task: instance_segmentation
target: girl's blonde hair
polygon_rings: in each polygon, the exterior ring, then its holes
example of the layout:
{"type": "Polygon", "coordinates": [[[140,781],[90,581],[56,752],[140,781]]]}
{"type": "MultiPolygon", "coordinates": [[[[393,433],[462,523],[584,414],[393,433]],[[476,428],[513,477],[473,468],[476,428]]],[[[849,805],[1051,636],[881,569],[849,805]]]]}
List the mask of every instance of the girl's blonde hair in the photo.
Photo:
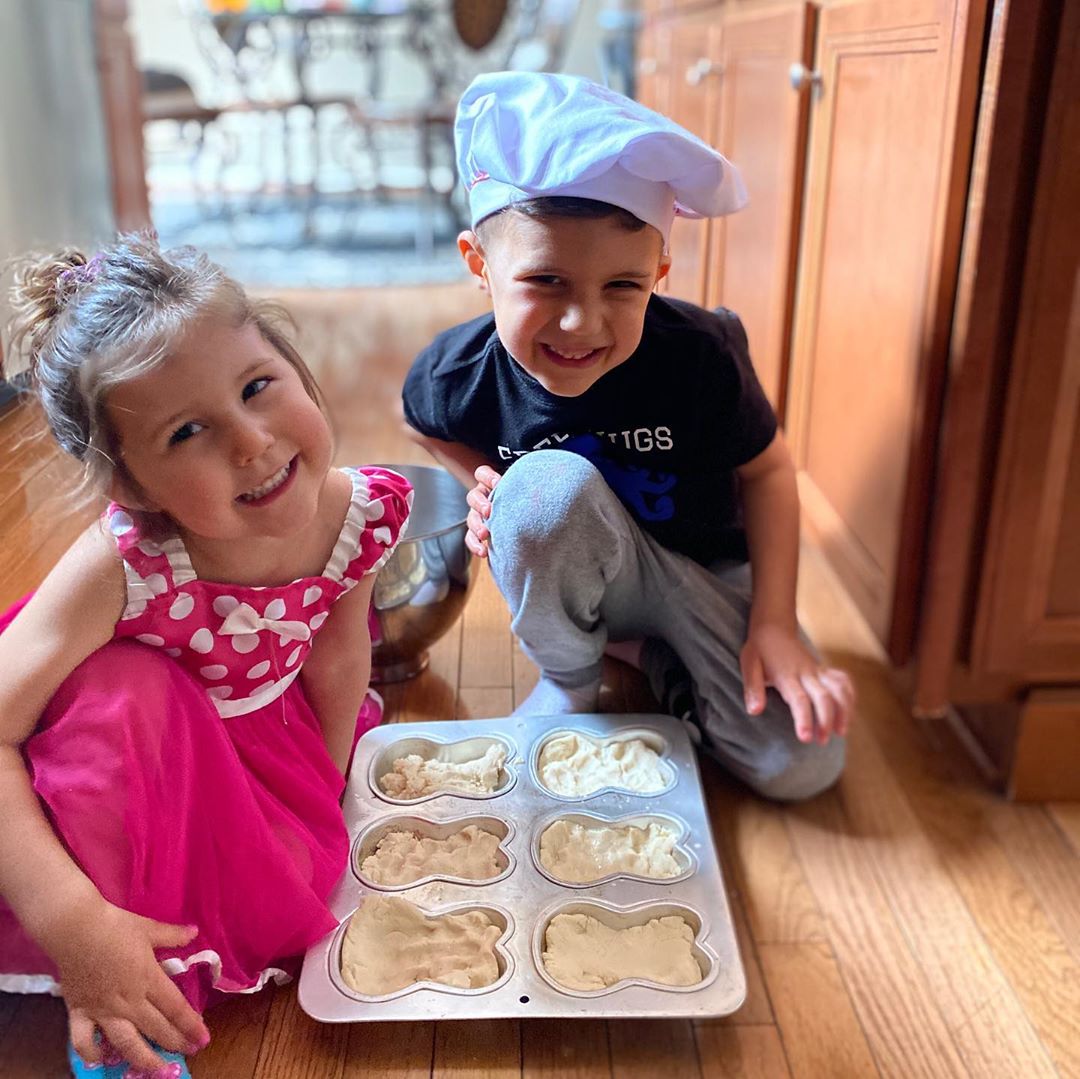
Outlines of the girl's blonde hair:
{"type": "Polygon", "coordinates": [[[207,257],[189,246],[162,251],[152,234],[126,234],[90,258],[70,246],[52,254],[34,253],[14,261],[10,352],[27,360],[32,386],[42,403],[47,421],[60,446],[83,463],[86,492],[105,493],[114,472],[123,468],[104,402],[109,389],[158,367],[197,322],[210,315],[232,320],[235,325],[254,324],[264,338],[298,373],[309,396],[325,411],[322,395],[314,378],[287,337],[286,327],[295,328],[284,309],[268,301],[250,299],[240,285],[207,257]]]}

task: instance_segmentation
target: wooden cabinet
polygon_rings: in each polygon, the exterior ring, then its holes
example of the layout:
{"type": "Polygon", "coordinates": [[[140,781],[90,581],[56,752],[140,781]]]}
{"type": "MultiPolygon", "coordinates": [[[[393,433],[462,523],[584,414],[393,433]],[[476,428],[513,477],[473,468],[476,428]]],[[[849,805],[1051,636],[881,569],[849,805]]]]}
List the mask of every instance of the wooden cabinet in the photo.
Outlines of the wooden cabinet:
{"type": "Polygon", "coordinates": [[[1062,37],[1062,46],[1072,47],[1071,70],[1061,70],[1047,125],[1019,308],[1020,316],[1016,334],[983,573],[980,582],[972,652],[972,666],[997,674],[1023,674],[1028,681],[1069,682],[1080,677],[1080,243],[1080,34],[1074,5],[1069,38],[1062,37]]]}
{"type": "Polygon", "coordinates": [[[794,299],[797,243],[802,198],[805,154],[812,84],[809,80],[816,8],[802,3],[782,9],[733,11],[723,21],[718,46],[717,99],[711,134],[717,146],[741,168],[750,192],[750,204],[740,213],[711,223],[704,301],[706,307],[724,305],[739,313],[752,343],[756,371],[778,415],[784,415],[794,299]]]}
{"type": "Polygon", "coordinates": [[[673,294],[737,310],[748,326],[752,355],[773,400],[781,405],[799,473],[805,521],[912,690],[913,709],[924,716],[959,715],[1000,768],[1009,791],[1023,797],[1080,797],[1080,200],[1080,4],[1040,0],[826,0],[813,4],[745,0],[706,0],[694,8],[656,7],[648,25],[669,63],[651,90],[662,107],[729,155],[744,170],[752,202],[746,211],[691,234],[689,224],[673,234],[673,294]],[[779,88],[792,63],[800,92],[779,88]]]}
{"type": "MultiPolygon", "coordinates": [[[[720,27],[716,10],[707,9],[675,20],[670,28],[670,76],[667,95],[668,110],[681,124],[704,140],[715,144],[715,138],[720,59],[719,55],[720,27]]],[[[711,223],[676,217],[671,230],[672,265],[667,280],[666,291],[673,296],[703,303],[711,223]]]]}
{"type": "Polygon", "coordinates": [[[806,521],[872,626],[898,662],[909,653],[953,299],[981,55],[983,0],[864,0],[815,4],[730,1],[664,17],[670,38],[668,112],[736,161],[745,177],[752,202],[742,213],[708,224],[676,222],[669,293],[705,304],[729,306],[744,318],[759,377],[784,420],[799,470],[806,521]]]}
{"type": "Polygon", "coordinates": [[[853,597],[896,663],[905,661],[910,652],[964,210],[982,41],[982,22],[963,0],[871,0],[823,9],[819,16],[815,67],[819,75],[813,108],[787,416],[806,518],[853,597]]]}
{"type": "Polygon", "coordinates": [[[736,5],[711,4],[649,21],[643,34],[641,54],[647,76],[638,93],[643,102],[670,115],[737,163],[752,196],[748,207],[730,219],[706,222],[676,219],[672,232],[673,265],[663,291],[711,307],[726,305],[739,313],[747,328],[759,377],[778,414],[784,410],[794,289],[795,263],[807,127],[808,91],[791,85],[792,65],[810,65],[815,5],[789,2],[784,4],[736,5]]]}
{"type": "Polygon", "coordinates": [[[928,716],[954,715],[975,736],[1014,797],[1080,799],[1080,204],[1080,6],[1047,2],[997,8],[990,29],[984,89],[950,358],[949,389],[913,673],[914,706],[928,716]]]}

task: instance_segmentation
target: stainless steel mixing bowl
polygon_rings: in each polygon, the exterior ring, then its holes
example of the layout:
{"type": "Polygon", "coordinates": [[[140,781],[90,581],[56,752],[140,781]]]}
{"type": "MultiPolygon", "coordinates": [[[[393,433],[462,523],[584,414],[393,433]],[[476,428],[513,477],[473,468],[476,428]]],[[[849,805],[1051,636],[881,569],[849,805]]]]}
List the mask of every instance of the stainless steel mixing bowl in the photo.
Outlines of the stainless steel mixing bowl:
{"type": "Polygon", "coordinates": [[[373,646],[372,683],[396,682],[416,676],[428,665],[428,649],[458,620],[475,580],[473,557],[465,545],[467,512],[466,490],[451,474],[438,467],[390,464],[385,466],[408,478],[415,491],[411,520],[406,536],[376,577],[373,594],[372,642],[373,646]]]}

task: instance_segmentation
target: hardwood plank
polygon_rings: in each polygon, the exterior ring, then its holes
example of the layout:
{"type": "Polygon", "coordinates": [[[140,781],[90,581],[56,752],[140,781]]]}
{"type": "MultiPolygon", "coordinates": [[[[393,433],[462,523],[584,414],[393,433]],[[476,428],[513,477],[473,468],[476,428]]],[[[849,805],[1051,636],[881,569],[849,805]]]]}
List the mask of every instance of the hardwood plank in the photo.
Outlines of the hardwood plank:
{"type": "Polygon", "coordinates": [[[189,1060],[193,1079],[212,1079],[225,1075],[239,1079],[250,1079],[254,1077],[268,1017],[276,994],[291,991],[272,985],[255,994],[237,994],[209,1009],[205,1017],[211,1036],[210,1044],[189,1060]]]}
{"type": "Polygon", "coordinates": [[[811,942],[759,944],[759,953],[792,1074],[795,1079],[815,1079],[826,1075],[833,1079],[862,1079],[879,1073],[830,948],[824,940],[811,942]]]}
{"type": "Polygon", "coordinates": [[[349,1026],[348,1045],[342,1079],[430,1079],[432,1065],[435,1024],[430,1022],[387,1022],[383,1023],[356,1023],[349,1026]]]}
{"type": "Polygon", "coordinates": [[[465,610],[460,680],[460,687],[510,687],[513,683],[513,676],[509,628],[510,616],[505,603],[495,584],[486,561],[479,560],[476,569],[478,579],[465,610]]]}
{"type": "Polygon", "coordinates": [[[67,1033],[66,1011],[60,998],[44,995],[26,995],[19,999],[16,1013],[11,1024],[0,1043],[0,1074],[7,1079],[71,1079],[66,1055],[67,1033]]]}
{"type": "Polygon", "coordinates": [[[1041,1043],[1032,1039],[1029,1027],[1019,1038],[1017,1029],[1009,1019],[1008,1014],[1015,1006],[1010,989],[1002,992],[1002,999],[994,999],[955,1032],[957,1043],[972,1075],[993,1075],[1053,1078],[1060,1075],[1080,1075],[1076,1070],[1058,1072],[1041,1043]]]}
{"type": "Polygon", "coordinates": [[[436,1024],[434,1061],[431,1073],[432,1079],[518,1079],[521,1073],[521,1023],[516,1020],[477,1020],[441,1023],[436,1024]]]}
{"type": "Polygon", "coordinates": [[[256,1070],[259,1079],[341,1079],[344,1068],[344,1059],[349,1039],[349,1026],[342,1024],[317,1023],[300,1010],[296,997],[295,986],[289,986],[276,993],[270,1008],[256,1070]]]}
{"type": "Polygon", "coordinates": [[[682,1079],[702,1079],[692,1024],[686,1020],[608,1020],[612,1079],[652,1079],[667,1074],[677,1075],[682,1079]]]}
{"type": "Polygon", "coordinates": [[[1006,986],[1005,980],[954,883],[947,866],[925,834],[889,763],[865,728],[856,727],[849,738],[849,762],[841,783],[844,809],[854,834],[863,838],[858,855],[872,865],[913,953],[924,969],[931,990],[947,1024],[954,1028],[977,1012],[1006,986]]]}
{"type": "Polygon", "coordinates": [[[0,574],[0,607],[6,607],[28,591],[38,586],[59,558],[95,515],[90,509],[74,505],[64,496],[66,465],[57,459],[34,476],[30,488],[24,488],[25,500],[14,498],[6,500],[0,508],[0,533],[4,538],[4,556],[0,574]]]}
{"type": "Polygon", "coordinates": [[[990,817],[994,834],[1027,883],[1077,960],[1080,961],[1080,859],[1041,805],[1019,805],[993,802],[990,817]]]}
{"type": "Polygon", "coordinates": [[[1080,802],[1058,802],[1048,804],[1046,808],[1054,822],[1069,843],[1076,855],[1080,858],[1080,802]]]}
{"type": "MultiPolygon", "coordinates": [[[[745,909],[745,897],[739,889],[727,854],[721,844],[718,849],[726,892],[747,984],[747,996],[742,1006],[730,1016],[694,1021],[701,1024],[773,1025],[775,1020],[745,909]]],[[[734,784],[715,761],[703,755],[700,759],[705,796],[714,838],[717,842],[720,831],[716,823],[717,806],[723,806],[728,791],[734,784]]]]}
{"type": "MultiPolygon", "coordinates": [[[[859,674],[864,719],[897,775],[902,776],[905,793],[923,828],[949,872],[1010,987],[1009,994],[998,989],[992,998],[999,1023],[1012,1034],[1015,1057],[1024,1045],[1035,1069],[1043,1053],[1029,1029],[1029,1023],[1058,1068],[1068,1075],[1080,1072],[1080,968],[1027,878],[1000,841],[993,823],[995,815],[1034,808],[1004,805],[971,775],[969,763],[928,740],[908,719],[891,693],[883,692],[859,674]]],[[[957,1034],[957,1045],[972,1046],[970,1036],[962,1041],[957,1034]]],[[[988,1014],[986,1005],[976,1015],[988,1014]]]]}
{"type": "Polygon", "coordinates": [[[891,909],[886,890],[877,878],[877,866],[863,847],[874,838],[857,831],[843,813],[839,795],[834,790],[788,811],[794,844],[820,907],[827,912],[829,939],[858,1016],[883,1076],[935,1079],[966,1075],[924,970],[911,953],[905,935],[891,909]]]}
{"type": "Polygon", "coordinates": [[[464,687],[459,691],[456,715],[458,719],[488,718],[509,716],[513,708],[513,689],[508,687],[464,687]]]}
{"type": "Polygon", "coordinates": [[[757,949],[746,916],[741,895],[728,888],[728,900],[747,985],[747,995],[743,1004],[735,1013],[713,1020],[700,1020],[704,1024],[715,1023],[727,1025],[771,1025],[776,1021],[761,966],[757,949]]]}
{"type": "MultiPolygon", "coordinates": [[[[5,415],[0,423],[0,459],[4,481],[0,494],[0,506],[12,499],[19,500],[21,494],[32,482],[35,476],[60,457],[56,443],[36,407],[25,405],[5,415]]],[[[78,467],[72,459],[65,457],[62,466],[66,481],[73,483],[78,473],[78,467]]]]}
{"type": "Polygon", "coordinates": [[[396,717],[396,722],[423,722],[454,718],[456,711],[457,689],[461,647],[462,625],[460,620],[447,634],[431,647],[429,667],[414,679],[400,684],[402,697],[396,717]]]}
{"type": "Polygon", "coordinates": [[[740,785],[713,783],[709,789],[710,822],[724,856],[724,863],[732,875],[743,901],[754,939],[759,944],[766,942],[801,942],[826,939],[824,918],[807,883],[785,824],[785,812],[781,807],[758,798],[740,785]]]}
{"type": "Polygon", "coordinates": [[[752,1026],[707,1026],[697,1025],[695,1032],[702,1075],[703,1079],[779,1079],[791,1075],[778,1029],[772,1025],[752,1026]]]}
{"type": "Polygon", "coordinates": [[[647,678],[642,671],[613,660],[612,665],[620,668],[624,705],[627,713],[662,714],[662,710],[652,691],[647,678]]]}
{"type": "Polygon", "coordinates": [[[522,1020],[522,1062],[521,1079],[610,1079],[612,1073],[607,1025],[604,1021],[580,1019],[569,1022],[558,1020],[522,1020]]]}

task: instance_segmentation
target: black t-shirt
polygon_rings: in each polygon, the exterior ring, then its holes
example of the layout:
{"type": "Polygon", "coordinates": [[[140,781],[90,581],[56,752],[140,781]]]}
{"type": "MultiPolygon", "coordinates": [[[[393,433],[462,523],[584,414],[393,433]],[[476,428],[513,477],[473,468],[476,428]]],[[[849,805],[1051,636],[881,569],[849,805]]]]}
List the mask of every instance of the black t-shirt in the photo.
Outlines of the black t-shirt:
{"type": "Polygon", "coordinates": [[[592,461],[634,519],[663,545],[707,564],[718,558],[746,559],[747,552],[734,469],[760,454],[774,439],[778,422],[753,370],[742,325],[735,314],[720,308],[715,314],[688,303],[653,295],[648,304],[641,343],[632,356],[576,398],[552,395],[512,359],[497,336],[493,315],[486,315],[442,333],[414,362],[403,389],[405,417],[414,429],[433,438],[466,444],[502,470],[531,450],[556,448],[573,451],[592,461]]]}

